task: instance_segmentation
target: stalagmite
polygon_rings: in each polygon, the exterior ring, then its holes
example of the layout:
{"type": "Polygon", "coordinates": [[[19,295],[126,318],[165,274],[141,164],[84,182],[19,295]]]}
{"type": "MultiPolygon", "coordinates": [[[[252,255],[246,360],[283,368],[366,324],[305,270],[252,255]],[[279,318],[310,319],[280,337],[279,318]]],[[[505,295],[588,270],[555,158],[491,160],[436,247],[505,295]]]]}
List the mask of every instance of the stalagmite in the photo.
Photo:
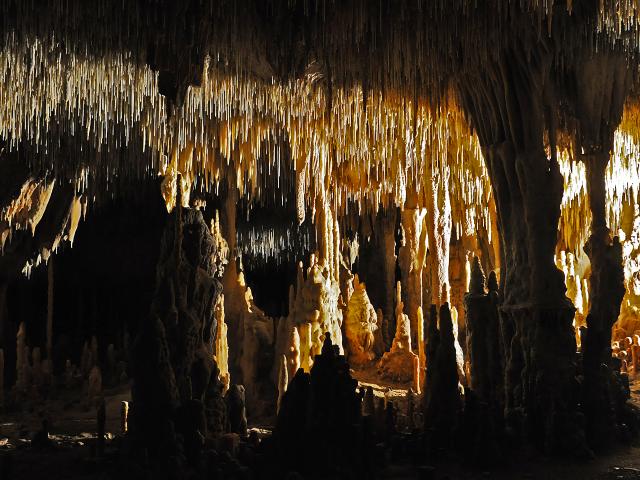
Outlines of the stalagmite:
{"type": "Polygon", "coordinates": [[[383,378],[387,378],[401,382],[411,382],[416,383],[417,365],[416,360],[417,356],[412,352],[411,331],[411,327],[409,319],[403,312],[404,305],[401,299],[401,287],[399,281],[397,285],[396,314],[396,334],[390,351],[384,354],[378,365],[378,372],[383,378]]]}
{"type": "Polygon", "coordinates": [[[425,325],[422,308],[419,306],[417,313],[417,325],[418,331],[417,335],[418,349],[418,357],[419,361],[417,369],[419,379],[415,391],[418,395],[421,393],[424,385],[426,363],[425,342],[425,338],[424,331],[425,325]]]}
{"type": "Polygon", "coordinates": [[[300,326],[300,367],[306,372],[310,371],[312,363],[312,323],[305,323],[300,326]]]}
{"type": "Polygon", "coordinates": [[[287,357],[282,354],[279,371],[278,386],[278,396],[276,408],[277,413],[280,409],[280,406],[284,395],[288,386],[288,366],[287,357]]]}
{"type": "Polygon", "coordinates": [[[582,342],[584,381],[584,407],[586,419],[586,433],[589,444],[599,449],[608,444],[615,431],[615,424],[624,421],[615,417],[610,367],[603,369],[601,365],[611,366],[610,348],[612,328],[618,317],[622,300],[625,293],[622,248],[618,237],[611,234],[607,224],[605,171],[613,149],[613,132],[622,120],[623,108],[630,86],[631,75],[625,57],[612,52],[600,51],[595,55],[590,52],[578,54],[573,68],[576,79],[575,102],[576,117],[578,122],[577,142],[581,151],[580,158],[586,167],[586,184],[592,221],[590,235],[584,246],[584,252],[589,256],[591,270],[589,299],[590,306],[586,321],[587,325],[586,337],[582,342]],[[606,108],[601,104],[605,98],[607,103],[606,108]]]}
{"type": "Polygon", "coordinates": [[[230,377],[228,359],[227,327],[225,322],[224,303],[224,295],[222,294],[217,297],[214,313],[217,324],[217,328],[215,340],[215,359],[219,372],[219,379],[223,386],[223,395],[228,390],[230,383],[230,377]]]}
{"type": "MultiPolygon", "coordinates": [[[[313,357],[320,353],[325,333],[329,333],[342,353],[343,349],[342,342],[342,325],[343,321],[342,312],[338,304],[340,293],[338,275],[334,270],[333,259],[320,261],[312,254],[305,279],[302,272],[302,263],[298,267],[298,276],[294,299],[290,308],[287,321],[292,327],[297,325],[300,338],[300,365],[307,373],[313,365],[313,357]]],[[[325,225],[324,234],[327,238],[324,245],[325,255],[333,256],[328,252],[334,252],[334,238],[328,234],[335,225],[325,218],[325,225]]],[[[335,249],[336,255],[340,255],[339,250],[335,249]]],[[[330,218],[330,214],[325,213],[325,217],[330,218]]]]}
{"type": "MultiPolygon", "coordinates": [[[[130,437],[140,468],[209,476],[251,476],[254,472],[227,471],[227,463],[259,465],[265,478],[307,475],[374,478],[372,450],[381,461],[409,451],[417,463],[445,448],[471,462],[494,457],[497,445],[525,445],[549,454],[586,455],[640,430],[630,407],[628,375],[640,370],[640,98],[640,5],[639,1],[468,0],[364,1],[200,0],[191,2],[87,0],[0,1],[0,251],[0,336],[8,356],[17,322],[16,404],[47,394],[54,361],[81,356],[79,370],[69,362],[62,377],[69,389],[88,382],[89,398],[133,374],[130,437]],[[367,383],[371,362],[379,357],[377,381],[399,381],[424,395],[425,444],[396,430],[397,394],[385,393],[385,410],[376,412],[377,437],[371,441],[371,419],[361,419],[362,393],[347,364],[367,383]],[[246,415],[258,421],[272,417],[277,401],[278,421],[272,438],[261,447],[225,430],[246,434],[246,415]],[[30,288],[44,281],[43,262],[49,266],[46,312],[30,288]],[[67,301],[93,294],[90,316],[81,307],[68,319],[67,301]],[[121,326],[140,320],[133,345],[121,345],[121,326]],[[107,223],[109,240],[122,231],[130,238],[124,249],[98,238],[107,223]],[[147,243],[164,217],[167,221],[159,247],[147,243]],[[154,291],[147,291],[150,279],[149,262],[156,266],[154,291]],[[95,228],[78,231],[80,219],[96,221],[95,228]],[[131,214],[141,225],[119,223],[131,214]],[[157,191],[148,200],[142,183],[157,191]]],[[[366,390],[366,413],[373,416],[373,391],[366,390]]]]}
{"type": "Polygon", "coordinates": [[[122,401],[120,409],[120,433],[124,436],[128,431],[128,425],[129,405],[129,401],[122,401]]]}
{"type": "Polygon", "coordinates": [[[292,378],[301,366],[300,341],[300,337],[297,326],[291,329],[291,335],[288,350],[286,354],[287,362],[287,379],[292,378]]]}
{"type": "Polygon", "coordinates": [[[345,322],[345,331],[348,347],[348,358],[351,365],[363,365],[375,358],[375,337],[378,329],[376,312],[369,299],[366,290],[365,284],[360,282],[356,274],[354,281],[354,291],[348,304],[345,322]]]}
{"type": "Polygon", "coordinates": [[[469,361],[469,373],[468,384],[479,401],[484,403],[488,406],[492,431],[499,432],[502,427],[502,420],[504,400],[504,382],[503,375],[504,347],[501,341],[500,324],[498,309],[498,295],[496,290],[495,275],[492,276],[493,280],[489,282],[489,291],[485,293],[485,277],[478,257],[474,257],[471,272],[469,291],[465,297],[465,314],[467,318],[467,353],[469,361]]]}
{"type": "Polygon", "coordinates": [[[133,387],[132,392],[131,429],[138,440],[148,445],[150,457],[161,457],[165,448],[176,448],[176,431],[186,438],[197,437],[196,432],[205,427],[189,422],[184,416],[197,407],[202,413],[207,432],[210,436],[222,433],[224,421],[224,401],[217,367],[214,360],[217,329],[215,306],[222,289],[218,279],[222,276],[223,267],[216,259],[217,245],[199,210],[184,209],[179,205],[168,218],[162,237],[157,267],[156,286],[149,314],[142,319],[132,350],[133,387]]]}
{"type": "Polygon", "coordinates": [[[546,127],[550,129],[549,137],[555,146],[554,124],[547,125],[544,113],[552,95],[549,77],[552,58],[548,41],[535,35],[535,29],[528,19],[521,18],[522,38],[529,38],[526,54],[521,46],[514,50],[500,51],[496,61],[488,61],[479,69],[460,79],[457,86],[477,133],[495,196],[501,245],[500,281],[502,332],[505,343],[509,348],[505,355],[506,383],[505,416],[514,430],[542,449],[548,451],[585,451],[578,420],[578,398],[574,395],[577,379],[574,359],[576,348],[572,325],[574,309],[566,297],[563,275],[555,266],[554,259],[563,188],[563,181],[554,147],[550,149],[551,159],[545,153],[544,134],[546,127]],[[525,55],[532,59],[524,64],[518,59],[525,55]],[[505,112],[497,117],[491,112],[505,112]]]}
{"type": "Polygon", "coordinates": [[[458,312],[455,306],[450,308],[453,329],[454,341],[454,346],[456,353],[456,361],[458,369],[458,376],[460,381],[463,386],[466,385],[465,366],[464,354],[462,348],[461,344],[459,341],[459,324],[460,324],[458,312]]]}
{"type": "Polygon", "coordinates": [[[453,435],[461,419],[462,401],[460,393],[452,322],[448,304],[444,303],[440,309],[439,322],[436,338],[430,337],[434,350],[427,360],[429,369],[429,362],[434,362],[429,376],[425,385],[424,404],[424,415],[425,429],[429,432],[427,441],[429,450],[441,447],[449,448],[453,441],[453,435]]]}
{"type": "Polygon", "coordinates": [[[403,292],[402,298],[407,310],[410,322],[414,342],[418,331],[416,313],[418,308],[422,306],[422,271],[425,261],[427,246],[426,241],[427,229],[424,223],[426,213],[425,209],[417,207],[417,198],[408,197],[404,209],[401,213],[401,223],[403,234],[403,243],[399,250],[398,261],[402,274],[403,292]]]}

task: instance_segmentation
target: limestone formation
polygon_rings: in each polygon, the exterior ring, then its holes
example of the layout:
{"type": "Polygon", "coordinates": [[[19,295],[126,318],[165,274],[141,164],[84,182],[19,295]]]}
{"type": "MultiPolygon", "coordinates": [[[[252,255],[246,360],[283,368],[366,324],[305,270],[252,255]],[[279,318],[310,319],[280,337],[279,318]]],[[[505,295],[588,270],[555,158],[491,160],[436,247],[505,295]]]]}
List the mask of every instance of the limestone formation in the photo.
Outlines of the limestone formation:
{"type": "Polygon", "coordinates": [[[356,274],[354,281],[354,290],[348,304],[345,322],[345,329],[349,355],[348,356],[350,364],[355,365],[362,365],[367,363],[375,358],[375,354],[376,332],[378,331],[377,314],[367,295],[365,284],[360,282],[356,274]]]}
{"type": "MultiPolygon", "coordinates": [[[[479,259],[475,257],[472,265],[469,292],[465,297],[465,305],[467,332],[467,350],[469,369],[468,385],[473,392],[474,401],[480,402],[488,406],[488,410],[485,414],[490,417],[486,420],[492,432],[500,432],[503,426],[504,390],[504,346],[501,340],[497,287],[493,271],[489,285],[489,291],[485,293],[485,278],[479,259]]],[[[483,440],[495,442],[495,438],[487,439],[483,440]]],[[[477,423],[479,419],[473,417],[473,422],[477,423]]]]}
{"type": "Polygon", "coordinates": [[[378,365],[379,374],[384,378],[388,378],[400,382],[415,382],[416,368],[416,361],[417,355],[413,353],[411,346],[411,330],[409,318],[403,312],[404,303],[401,300],[401,291],[400,282],[398,282],[397,289],[396,324],[396,333],[390,351],[384,354],[378,365]]]}
{"type": "Polygon", "coordinates": [[[280,365],[278,383],[278,397],[276,407],[278,412],[279,411],[284,395],[288,387],[289,380],[288,379],[288,368],[287,357],[284,355],[282,355],[280,365]]]}
{"type": "Polygon", "coordinates": [[[16,0],[1,2],[0,100],[0,338],[14,387],[4,406],[40,411],[63,382],[70,398],[81,384],[92,398],[132,374],[131,428],[124,445],[142,470],[132,476],[252,477],[255,471],[236,471],[242,462],[268,479],[295,476],[374,478],[370,459],[395,461],[407,452],[417,464],[447,448],[470,462],[496,458],[501,446],[521,446],[548,454],[587,455],[640,432],[630,397],[629,377],[640,371],[640,88],[640,3],[636,0],[531,0],[299,1],[16,0]],[[367,383],[376,357],[380,383],[402,382],[423,394],[424,432],[409,437],[396,429],[398,404],[389,392],[372,425],[372,398],[356,391],[344,354],[367,383]],[[244,432],[243,418],[269,419],[279,409],[275,434],[258,448],[227,430],[244,432]],[[139,322],[133,345],[120,340],[133,321],[139,322]],[[368,399],[366,421],[360,418],[362,394],[368,399]],[[78,232],[80,219],[97,224],[78,232]],[[359,244],[378,256],[370,263],[359,244]]]}
{"type": "MultiPolygon", "coordinates": [[[[306,373],[301,368],[294,376],[282,401],[274,432],[274,439],[279,461],[277,471],[281,472],[283,468],[315,475],[326,474],[335,470],[336,466],[356,472],[361,468],[364,453],[354,439],[362,420],[361,413],[361,398],[356,391],[357,381],[350,376],[348,365],[344,356],[338,353],[339,349],[332,345],[330,337],[326,335],[321,354],[317,356],[310,373],[306,373]],[[313,462],[319,458],[332,458],[333,462],[313,462]]],[[[274,478],[280,476],[273,472],[274,478]]]]}
{"type": "Polygon", "coordinates": [[[458,373],[453,327],[449,307],[446,303],[440,307],[438,329],[434,330],[434,320],[430,319],[430,326],[432,331],[428,338],[429,353],[427,357],[427,363],[428,369],[423,400],[425,429],[428,433],[427,445],[430,450],[440,448],[450,448],[454,440],[454,433],[461,420],[462,402],[458,373]]]}
{"type": "Polygon", "coordinates": [[[288,379],[292,378],[301,366],[300,359],[300,337],[297,327],[292,327],[291,332],[289,346],[288,350],[286,354],[287,364],[287,377],[288,379]]]}
{"type": "Polygon", "coordinates": [[[300,326],[299,330],[301,342],[301,365],[309,369],[313,363],[313,357],[321,352],[323,336],[325,332],[330,332],[342,352],[342,337],[341,326],[343,321],[342,313],[338,307],[338,299],[340,295],[339,285],[330,268],[332,264],[327,261],[320,263],[313,256],[306,271],[306,277],[302,275],[302,268],[300,264],[293,311],[289,310],[289,317],[295,326],[300,326]]]}
{"type": "Polygon", "coordinates": [[[128,432],[128,427],[129,405],[129,401],[122,401],[120,411],[120,433],[123,435],[128,432]]]}
{"type": "Polygon", "coordinates": [[[426,209],[418,207],[416,196],[410,195],[405,203],[405,207],[401,214],[401,223],[403,243],[399,250],[398,261],[402,274],[403,293],[402,300],[406,306],[410,322],[413,337],[412,339],[415,343],[417,330],[417,309],[422,306],[422,270],[425,262],[427,229],[425,224],[426,209]]]}
{"type": "Polygon", "coordinates": [[[225,397],[227,406],[227,412],[229,424],[229,430],[231,433],[235,433],[243,437],[247,437],[247,422],[245,404],[245,390],[243,386],[233,384],[229,389],[225,397]]]}
{"type": "Polygon", "coordinates": [[[163,455],[176,446],[177,439],[174,432],[180,430],[189,438],[195,438],[199,423],[184,419],[182,423],[176,415],[194,400],[205,406],[206,420],[211,435],[222,430],[218,405],[222,397],[217,368],[214,360],[217,329],[215,307],[221,288],[218,278],[222,275],[221,266],[215,263],[215,244],[200,211],[178,208],[168,218],[162,240],[157,269],[156,291],[148,317],[141,322],[138,336],[133,347],[133,378],[131,421],[131,431],[148,445],[152,456],[163,455]]]}
{"type": "Polygon", "coordinates": [[[426,366],[425,337],[425,322],[422,308],[419,306],[417,314],[418,324],[417,322],[418,331],[417,335],[418,347],[418,357],[419,361],[418,366],[418,375],[417,387],[415,393],[420,394],[424,385],[426,366]]]}
{"type": "Polygon", "coordinates": [[[223,386],[223,393],[226,393],[230,385],[229,358],[227,334],[227,326],[225,322],[224,305],[224,295],[222,294],[218,296],[215,307],[215,316],[217,324],[217,330],[215,340],[215,360],[219,370],[219,379],[223,386]]]}

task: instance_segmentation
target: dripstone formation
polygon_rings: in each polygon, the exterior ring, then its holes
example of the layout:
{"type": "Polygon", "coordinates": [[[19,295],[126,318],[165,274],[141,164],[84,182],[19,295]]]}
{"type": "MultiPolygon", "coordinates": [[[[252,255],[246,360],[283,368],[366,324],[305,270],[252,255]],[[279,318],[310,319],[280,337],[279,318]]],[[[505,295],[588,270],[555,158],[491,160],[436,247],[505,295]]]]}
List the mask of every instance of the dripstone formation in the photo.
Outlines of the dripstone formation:
{"type": "Polygon", "coordinates": [[[222,388],[218,378],[218,370],[214,360],[216,329],[215,304],[221,290],[219,265],[215,263],[215,244],[200,211],[178,208],[168,219],[163,236],[157,271],[156,292],[148,317],[142,321],[140,332],[133,345],[133,364],[132,403],[130,416],[131,432],[153,457],[177,456],[178,452],[198,448],[198,438],[206,437],[208,430],[213,434],[224,431],[222,413],[210,405],[221,402],[222,388]],[[182,437],[183,445],[179,446],[178,434],[182,437]]]}
{"type": "Polygon", "coordinates": [[[638,389],[640,357],[640,9],[638,1],[604,0],[183,0],[0,0],[0,478],[47,477],[44,458],[70,478],[324,478],[456,478],[452,465],[520,478],[525,467],[536,473],[540,457],[602,458],[587,466],[598,479],[610,473],[608,452],[640,434],[638,389]]]}

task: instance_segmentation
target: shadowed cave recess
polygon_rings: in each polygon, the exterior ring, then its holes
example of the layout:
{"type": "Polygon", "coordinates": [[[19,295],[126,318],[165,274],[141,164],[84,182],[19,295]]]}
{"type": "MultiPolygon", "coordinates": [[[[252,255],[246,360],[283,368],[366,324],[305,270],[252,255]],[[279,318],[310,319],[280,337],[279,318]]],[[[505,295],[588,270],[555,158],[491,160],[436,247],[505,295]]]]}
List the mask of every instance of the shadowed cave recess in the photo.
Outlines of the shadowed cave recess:
{"type": "Polygon", "coordinates": [[[485,479],[640,479],[640,5],[634,0],[137,0],[0,0],[0,475],[0,479],[485,479]]]}

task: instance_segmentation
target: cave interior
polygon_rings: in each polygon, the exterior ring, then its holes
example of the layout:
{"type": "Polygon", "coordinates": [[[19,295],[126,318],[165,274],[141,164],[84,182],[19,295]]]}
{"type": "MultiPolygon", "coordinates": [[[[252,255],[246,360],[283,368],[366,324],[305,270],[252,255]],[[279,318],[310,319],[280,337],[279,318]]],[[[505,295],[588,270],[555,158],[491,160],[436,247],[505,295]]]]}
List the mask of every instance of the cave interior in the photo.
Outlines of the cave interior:
{"type": "Polygon", "coordinates": [[[640,479],[640,3],[635,0],[0,0],[0,479],[356,479],[640,479]]]}

